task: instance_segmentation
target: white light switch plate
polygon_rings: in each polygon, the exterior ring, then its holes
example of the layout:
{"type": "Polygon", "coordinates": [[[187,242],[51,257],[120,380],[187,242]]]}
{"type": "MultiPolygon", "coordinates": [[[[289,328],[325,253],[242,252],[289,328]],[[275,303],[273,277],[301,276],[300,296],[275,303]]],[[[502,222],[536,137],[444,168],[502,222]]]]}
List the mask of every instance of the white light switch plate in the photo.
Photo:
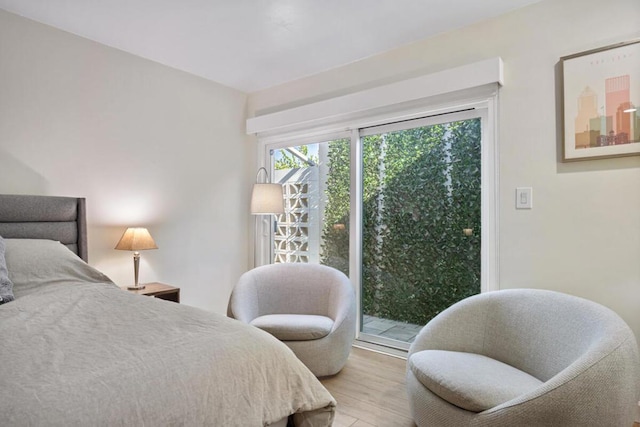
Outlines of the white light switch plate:
{"type": "Polygon", "coordinates": [[[517,187],[516,190],[516,209],[532,209],[532,187],[517,187]]]}

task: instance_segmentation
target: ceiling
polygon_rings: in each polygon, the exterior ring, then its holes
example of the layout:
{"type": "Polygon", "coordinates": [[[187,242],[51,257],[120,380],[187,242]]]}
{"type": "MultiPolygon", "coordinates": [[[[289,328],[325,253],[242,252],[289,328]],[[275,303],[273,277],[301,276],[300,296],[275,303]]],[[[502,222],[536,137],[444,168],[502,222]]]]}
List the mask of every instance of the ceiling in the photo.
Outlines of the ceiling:
{"type": "Polygon", "coordinates": [[[107,45],[202,77],[250,93],[337,67],[441,33],[509,12],[541,0],[216,0],[0,0],[0,8],[107,45]]]}

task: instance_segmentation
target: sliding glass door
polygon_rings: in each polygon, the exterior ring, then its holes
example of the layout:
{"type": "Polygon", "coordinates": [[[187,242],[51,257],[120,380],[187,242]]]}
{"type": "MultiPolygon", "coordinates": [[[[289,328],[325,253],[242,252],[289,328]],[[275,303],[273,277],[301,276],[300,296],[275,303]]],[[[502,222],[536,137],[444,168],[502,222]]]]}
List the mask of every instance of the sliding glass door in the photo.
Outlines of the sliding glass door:
{"type": "Polygon", "coordinates": [[[274,181],[283,185],[285,204],[285,213],[277,218],[272,243],[274,262],[307,262],[320,263],[334,267],[349,275],[350,233],[349,221],[350,217],[350,140],[346,138],[337,138],[326,141],[292,145],[270,149],[274,181]]]}
{"type": "Polygon", "coordinates": [[[422,326],[440,312],[461,299],[480,292],[481,240],[481,124],[479,118],[439,122],[447,117],[428,119],[366,129],[360,132],[363,156],[362,225],[362,277],[361,282],[362,338],[394,347],[407,348],[422,326]]]}
{"type": "Polygon", "coordinates": [[[285,196],[285,213],[277,218],[272,236],[270,258],[275,262],[315,262],[335,267],[351,277],[359,300],[359,339],[395,348],[406,349],[422,326],[440,312],[461,299],[481,291],[482,159],[483,121],[477,112],[469,111],[356,130],[323,140],[290,141],[266,146],[275,182],[283,183],[285,196]]]}

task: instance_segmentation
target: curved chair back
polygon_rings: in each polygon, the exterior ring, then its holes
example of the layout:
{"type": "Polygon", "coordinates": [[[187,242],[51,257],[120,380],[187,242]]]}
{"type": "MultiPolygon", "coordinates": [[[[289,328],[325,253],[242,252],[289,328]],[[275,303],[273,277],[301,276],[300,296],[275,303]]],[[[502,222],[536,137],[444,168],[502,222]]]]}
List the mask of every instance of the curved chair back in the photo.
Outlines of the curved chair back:
{"type": "MultiPolygon", "coordinates": [[[[451,323],[448,317],[455,316],[457,325],[455,333],[465,335],[463,348],[452,348],[453,351],[466,351],[484,355],[515,367],[534,376],[542,381],[546,381],[575,362],[587,363],[594,362],[628,340],[635,340],[634,335],[624,321],[610,309],[588,300],[552,291],[529,289],[514,289],[485,293],[468,298],[452,306],[431,321],[431,327],[438,329],[438,323],[451,323]],[[461,313],[466,320],[460,319],[461,313]]],[[[450,344],[461,340],[450,340],[450,344]]]]}
{"type": "Polygon", "coordinates": [[[244,273],[240,278],[231,296],[230,305],[233,309],[233,317],[243,321],[248,322],[259,316],[270,314],[305,314],[326,316],[335,320],[342,301],[350,301],[352,290],[348,277],[338,270],[323,265],[300,263],[282,263],[261,266],[244,273]],[[244,302],[241,304],[234,304],[235,300],[244,302]]]}

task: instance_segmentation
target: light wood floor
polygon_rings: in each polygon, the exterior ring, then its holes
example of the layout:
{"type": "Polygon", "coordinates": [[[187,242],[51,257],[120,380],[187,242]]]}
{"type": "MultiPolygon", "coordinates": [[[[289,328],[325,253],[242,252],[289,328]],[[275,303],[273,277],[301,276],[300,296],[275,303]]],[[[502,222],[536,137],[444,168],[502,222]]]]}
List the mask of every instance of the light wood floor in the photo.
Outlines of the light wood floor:
{"type": "Polygon", "coordinates": [[[333,427],[416,427],[411,418],[405,386],[405,360],[354,347],[346,365],[339,374],[320,380],[337,401],[336,417],[333,427]]]}

